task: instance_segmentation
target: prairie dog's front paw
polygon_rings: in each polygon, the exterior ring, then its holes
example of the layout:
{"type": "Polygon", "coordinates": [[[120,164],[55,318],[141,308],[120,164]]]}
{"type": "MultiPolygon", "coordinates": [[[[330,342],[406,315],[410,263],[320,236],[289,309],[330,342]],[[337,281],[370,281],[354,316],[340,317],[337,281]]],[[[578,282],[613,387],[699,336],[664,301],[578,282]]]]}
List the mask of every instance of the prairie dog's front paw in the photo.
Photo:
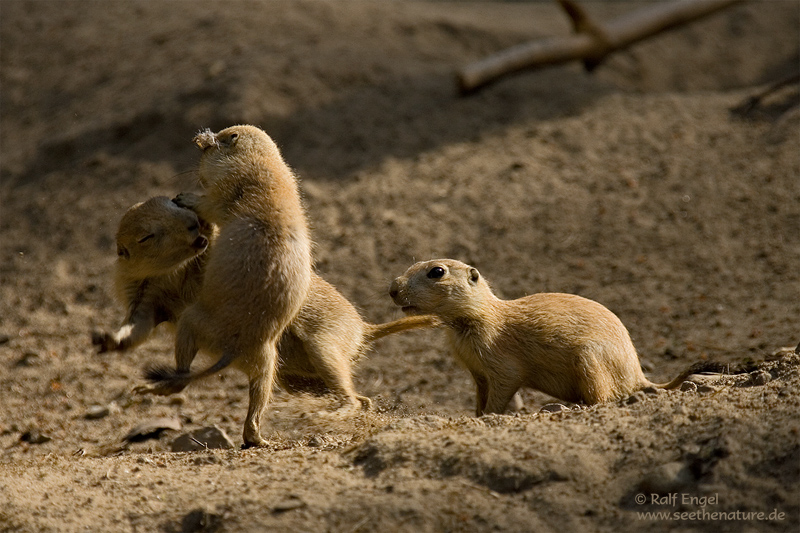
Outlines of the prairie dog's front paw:
{"type": "Polygon", "coordinates": [[[188,192],[181,192],[171,201],[178,206],[187,209],[196,210],[201,198],[201,196],[197,194],[188,192]]]}
{"type": "Polygon", "coordinates": [[[119,349],[119,344],[113,335],[107,332],[93,331],[91,333],[91,341],[93,345],[97,347],[97,353],[99,354],[117,350],[119,349]]]}

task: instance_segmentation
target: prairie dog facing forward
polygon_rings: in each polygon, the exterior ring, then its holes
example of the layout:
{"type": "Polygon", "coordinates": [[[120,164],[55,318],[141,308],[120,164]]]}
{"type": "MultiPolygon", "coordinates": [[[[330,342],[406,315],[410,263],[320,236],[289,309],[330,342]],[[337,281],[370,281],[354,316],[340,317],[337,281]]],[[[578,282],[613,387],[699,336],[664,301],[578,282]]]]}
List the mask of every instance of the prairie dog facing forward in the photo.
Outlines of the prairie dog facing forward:
{"type": "MultiPolygon", "coordinates": [[[[99,346],[101,352],[112,350],[123,351],[141,344],[158,324],[165,322],[174,324],[184,309],[196,299],[202,282],[206,244],[214,242],[215,228],[198,219],[194,212],[180,207],[165,197],[157,197],[134,206],[122,217],[118,231],[117,281],[120,288],[119,298],[128,309],[125,325],[116,333],[93,333],[93,342],[99,346]],[[196,234],[199,226],[209,238],[196,234]]],[[[278,344],[279,361],[277,380],[280,385],[291,392],[334,392],[350,407],[370,407],[371,401],[366,397],[357,395],[352,380],[352,366],[369,348],[371,343],[387,335],[413,329],[437,327],[440,321],[431,315],[409,316],[383,324],[373,324],[363,321],[356,309],[335,287],[313,272],[309,293],[296,317],[284,331],[278,344]]],[[[183,199],[190,199],[190,195],[183,193],[183,199]]]]}
{"type": "Polygon", "coordinates": [[[575,295],[556,293],[540,293],[513,300],[499,300],[476,268],[450,258],[416,263],[392,283],[389,296],[408,314],[430,313],[439,317],[448,331],[449,342],[456,359],[470,371],[476,384],[476,414],[502,413],[520,386],[530,387],[565,401],[589,404],[618,400],[646,387],[675,388],[691,373],[713,369],[720,372],[722,364],[702,363],[691,367],[668,384],[653,384],[643,375],[637,353],[627,330],[617,316],[597,302],[575,295]]]}
{"type": "Polygon", "coordinates": [[[178,206],[167,197],[159,196],[134,205],[123,215],[116,235],[117,259],[115,266],[115,286],[117,299],[124,304],[127,310],[125,321],[120,329],[114,333],[94,331],[91,340],[100,353],[108,351],[124,351],[135,347],[143,342],[157,325],[163,322],[175,323],[178,317],[189,303],[194,300],[199,290],[206,249],[213,234],[213,228],[199,219],[193,211],[178,206]]]}
{"type": "Polygon", "coordinates": [[[195,379],[215,373],[233,363],[249,377],[249,406],[243,432],[244,447],[266,445],[260,433],[260,421],[271,397],[277,359],[276,344],[282,332],[296,315],[307,295],[311,276],[311,242],[305,214],[301,204],[296,178],[284,161],[277,146],[265,132],[253,126],[239,125],[224,129],[217,133],[206,130],[195,136],[194,141],[202,151],[199,168],[199,183],[205,192],[191,206],[201,218],[219,227],[219,236],[209,251],[202,283],[196,301],[187,307],[177,321],[175,350],[176,368],[152,368],[147,376],[155,385],[151,391],[160,395],[178,392],[195,379]],[[195,373],[189,371],[198,349],[220,359],[208,369],[195,373]]]}

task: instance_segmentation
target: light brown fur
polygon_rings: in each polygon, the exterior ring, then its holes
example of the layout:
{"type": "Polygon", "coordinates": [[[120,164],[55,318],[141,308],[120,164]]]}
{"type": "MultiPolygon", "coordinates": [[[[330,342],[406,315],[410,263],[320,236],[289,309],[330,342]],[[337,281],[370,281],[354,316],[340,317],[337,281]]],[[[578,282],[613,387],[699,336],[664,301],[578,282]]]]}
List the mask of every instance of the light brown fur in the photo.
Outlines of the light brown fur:
{"type": "Polygon", "coordinates": [[[510,301],[497,298],[477,269],[456,260],[443,259],[416,263],[392,283],[389,295],[407,314],[428,313],[438,316],[447,328],[449,340],[455,357],[471,372],[476,384],[476,414],[501,413],[521,386],[530,387],[565,401],[592,404],[620,399],[649,386],[672,388],[680,384],[683,379],[706,365],[694,366],[667,384],[654,385],[643,374],[636,351],[627,330],[618,317],[599,303],[575,295],[554,293],[536,294],[510,301]]]}
{"type": "Polygon", "coordinates": [[[175,323],[187,304],[194,300],[199,289],[205,254],[213,229],[199,220],[193,211],[180,207],[163,195],[132,206],[121,219],[116,238],[118,258],[115,267],[115,286],[118,300],[124,304],[127,310],[125,322],[117,332],[92,332],[92,340],[99,352],[128,350],[142,343],[157,325],[163,322],[175,323]]]}
{"type": "MultiPolygon", "coordinates": [[[[130,237],[117,239],[120,247],[125,246],[127,251],[119,257],[117,264],[117,280],[123,289],[118,296],[129,310],[125,323],[117,333],[95,333],[92,337],[102,352],[109,350],[123,351],[134,347],[144,341],[160,322],[175,323],[183,310],[196,299],[200,289],[206,255],[194,245],[198,220],[194,212],[179,207],[165,197],[158,197],[132,207],[121,220],[118,235],[130,237]],[[142,243],[137,242],[141,235],[159,235],[142,243]]],[[[352,382],[352,366],[369,348],[372,342],[387,335],[412,329],[435,327],[440,323],[434,316],[413,316],[378,325],[364,322],[352,304],[333,286],[312,272],[309,294],[296,317],[284,331],[278,344],[279,363],[277,373],[277,382],[291,392],[332,392],[340,396],[348,406],[371,406],[369,398],[357,395],[352,382]]],[[[206,224],[204,230],[213,243],[214,228],[206,224]]],[[[184,193],[184,201],[191,201],[192,196],[184,193]]]]}
{"type": "Polygon", "coordinates": [[[413,329],[437,327],[440,323],[435,317],[428,315],[406,317],[383,324],[373,324],[365,322],[350,302],[333,286],[317,275],[312,273],[311,290],[299,313],[279,342],[280,363],[278,381],[287,390],[309,390],[320,392],[326,387],[342,398],[352,406],[362,405],[365,409],[372,405],[368,397],[356,395],[352,381],[352,363],[359,359],[370,347],[372,342],[388,335],[413,329]]]}
{"type": "Polygon", "coordinates": [[[152,369],[147,375],[156,385],[152,391],[161,395],[178,392],[195,379],[212,374],[233,363],[249,377],[249,406],[243,433],[245,447],[267,444],[260,434],[260,420],[270,400],[277,360],[276,344],[282,332],[298,312],[307,295],[311,276],[311,241],[295,178],[272,139],[260,129],[252,126],[233,126],[215,134],[207,130],[197,135],[194,141],[203,150],[199,170],[199,182],[205,193],[192,206],[201,218],[219,226],[219,237],[209,251],[203,282],[196,301],[183,312],[178,320],[176,335],[176,370],[152,369]],[[221,358],[211,367],[195,374],[190,373],[190,366],[199,349],[221,358]]]}

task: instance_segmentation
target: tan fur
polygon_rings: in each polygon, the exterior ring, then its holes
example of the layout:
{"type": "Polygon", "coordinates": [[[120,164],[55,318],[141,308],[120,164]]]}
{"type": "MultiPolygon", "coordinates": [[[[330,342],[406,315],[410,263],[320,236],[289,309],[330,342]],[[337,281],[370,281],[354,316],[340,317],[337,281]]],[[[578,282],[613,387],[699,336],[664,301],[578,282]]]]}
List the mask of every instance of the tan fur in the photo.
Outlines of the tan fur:
{"type": "Polygon", "coordinates": [[[536,294],[510,301],[498,299],[477,269],[455,260],[443,259],[416,263],[393,282],[390,293],[395,302],[408,314],[429,313],[438,316],[447,328],[449,340],[455,357],[471,372],[476,384],[476,414],[501,413],[521,386],[530,387],[565,401],[592,404],[620,399],[648,386],[675,387],[689,374],[684,373],[668,384],[655,385],[646,379],[641,369],[638,357],[628,332],[617,316],[599,303],[575,295],[552,293],[536,294]]]}
{"type": "Polygon", "coordinates": [[[277,359],[276,344],[282,332],[298,312],[307,295],[311,276],[311,241],[295,178],[272,139],[260,129],[252,126],[233,126],[215,134],[207,130],[197,135],[194,140],[203,151],[199,169],[199,181],[206,194],[191,205],[201,218],[219,226],[219,237],[209,250],[204,279],[197,300],[184,311],[178,320],[176,335],[176,371],[171,374],[162,369],[150,373],[151,380],[157,383],[154,393],[168,394],[180,391],[194,379],[206,376],[232,363],[249,375],[249,406],[243,432],[244,446],[255,446],[267,444],[260,434],[260,420],[270,400],[277,359]],[[195,374],[189,372],[197,350],[221,357],[211,368],[195,374]]]}
{"type": "Polygon", "coordinates": [[[333,286],[317,275],[312,273],[312,282],[308,297],[299,313],[279,342],[280,363],[278,381],[286,389],[291,391],[304,390],[323,391],[325,386],[353,406],[360,404],[366,408],[371,406],[370,399],[356,394],[352,382],[352,366],[369,348],[372,342],[390,334],[415,329],[437,327],[439,320],[429,315],[406,317],[383,324],[371,324],[364,321],[350,302],[333,286]]]}
{"type": "Polygon", "coordinates": [[[124,304],[127,310],[125,322],[117,332],[92,332],[92,340],[99,352],[128,350],[142,343],[157,325],[163,322],[175,322],[188,303],[194,300],[199,289],[205,254],[213,229],[199,220],[193,211],[179,207],[167,197],[155,197],[131,207],[122,217],[116,237],[118,257],[115,268],[115,286],[118,300],[124,304]]]}
{"type": "MultiPolygon", "coordinates": [[[[181,312],[197,298],[201,284],[206,254],[198,254],[197,248],[182,245],[190,240],[193,234],[185,228],[184,220],[198,222],[194,212],[181,208],[162,196],[132,207],[121,221],[118,234],[131,236],[135,245],[130,245],[126,258],[119,258],[117,276],[128,289],[119,298],[130,310],[125,324],[115,336],[121,340],[106,348],[99,341],[100,337],[111,338],[112,334],[95,334],[100,351],[129,349],[143,342],[160,322],[175,323],[181,312]],[[149,240],[146,248],[136,242],[136,237],[145,234],[142,229],[159,235],[159,240],[149,240]],[[141,273],[156,273],[152,278],[142,277],[141,273]],[[136,265],[135,271],[128,265],[136,265]],[[136,332],[135,340],[130,332],[136,332]]],[[[413,329],[436,327],[440,322],[433,316],[410,316],[383,324],[372,324],[364,322],[352,304],[333,286],[312,272],[309,294],[296,317],[284,331],[278,344],[279,363],[277,373],[278,384],[292,392],[333,392],[342,398],[348,406],[370,408],[370,398],[357,395],[352,382],[352,366],[369,348],[371,343],[387,335],[413,329]]],[[[214,247],[214,227],[201,222],[214,247]]],[[[181,196],[187,203],[196,203],[197,198],[183,192],[181,196]]]]}

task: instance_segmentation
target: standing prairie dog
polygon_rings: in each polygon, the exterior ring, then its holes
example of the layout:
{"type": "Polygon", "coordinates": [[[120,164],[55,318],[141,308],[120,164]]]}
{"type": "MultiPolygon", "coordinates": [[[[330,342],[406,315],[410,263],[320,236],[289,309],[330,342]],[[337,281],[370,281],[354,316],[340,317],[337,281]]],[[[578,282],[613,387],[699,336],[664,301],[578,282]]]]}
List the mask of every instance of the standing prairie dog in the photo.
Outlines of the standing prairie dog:
{"type": "Polygon", "coordinates": [[[565,401],[589,404],[618,400],[646,387],[675,388],[691,373],[706,370],[723,370],[717,363],[701,363],[692,367],[667,384],[652,384],[643,374],[636,351],[627,330],[616,315],[597,302],[571,294],[543,293],[508,301],[497,298],[477,269],[456,260],[441,259],[416,263],[391,283],[390,296],[408,314],[430,313],[439,317],[447,328],[449,339],[455,358],[471,372],[476,384],[476,414],[501,413],[521,386],[530,387],[565,401]]]}
{"type": "MultiPolygon", "coordinates": [[[[162,322],[174,324],[184,309],[196,299],[202,282],[203,269],[207,255],[203,253],[210,240],[213,246],[215,228],[199,220],[193,211],[180,207],[165,197],[157,197],[131,207],[122,218],[117,234],[119,255],[116,267],[116,278],[119,289],[118,297],[129,310],[124,324],[117,333],[93,333],[93,340],[100,352],[129,350],[145,341],[155,327],[162,322]],[[198,233],[198,227],[202,228],[208,239],[198,233]]],[[[369,398],[357,395],[352,382],[352,364],[366,352],[372,342],[387,335],[412,329],[429,328],[439,325],[438,319],[430,315],[409,316],[384,324],[372,324],[364,322],[352,304],[333,286],[312,272],[309,294],[296,317],[284,331],[278,344],[279,362],[277,380],[288,391],[320,392],[327,389],[341,397],[350,406],[371,406],[369,398]]],[[[183,192],[184,201],[192,198],[183,192]]]]}
{"type": "Polygon", "coordinates": [[[311,240],[295,177],[284,161],[275,143],[265,132],[253,126],[240,125],[227,128],[215,134],[208,130],[200,132],[193,140],[203,151],[199,167],[199,182],[205,193],[191,206],[201,218],[219,227],[219,236],[209,250],[203,281],[196,301],[185,309],[178,320],[176,334],[176,369],[152,368],[147,376],[155,385],[151,391],[161,395],[179,392],[195,379],[215,373],[233,363],[249,376],[249,406],[243,432],[244,447],[266,445],[260,433],[260,420],[271,398],[277,359],[276,344],[282,332],[296,315],[307,295],[311,276],[311,240]],[[190,373],[190,365],[200,349],[220,359],[209,368],[197,373],[190,373]]]}

